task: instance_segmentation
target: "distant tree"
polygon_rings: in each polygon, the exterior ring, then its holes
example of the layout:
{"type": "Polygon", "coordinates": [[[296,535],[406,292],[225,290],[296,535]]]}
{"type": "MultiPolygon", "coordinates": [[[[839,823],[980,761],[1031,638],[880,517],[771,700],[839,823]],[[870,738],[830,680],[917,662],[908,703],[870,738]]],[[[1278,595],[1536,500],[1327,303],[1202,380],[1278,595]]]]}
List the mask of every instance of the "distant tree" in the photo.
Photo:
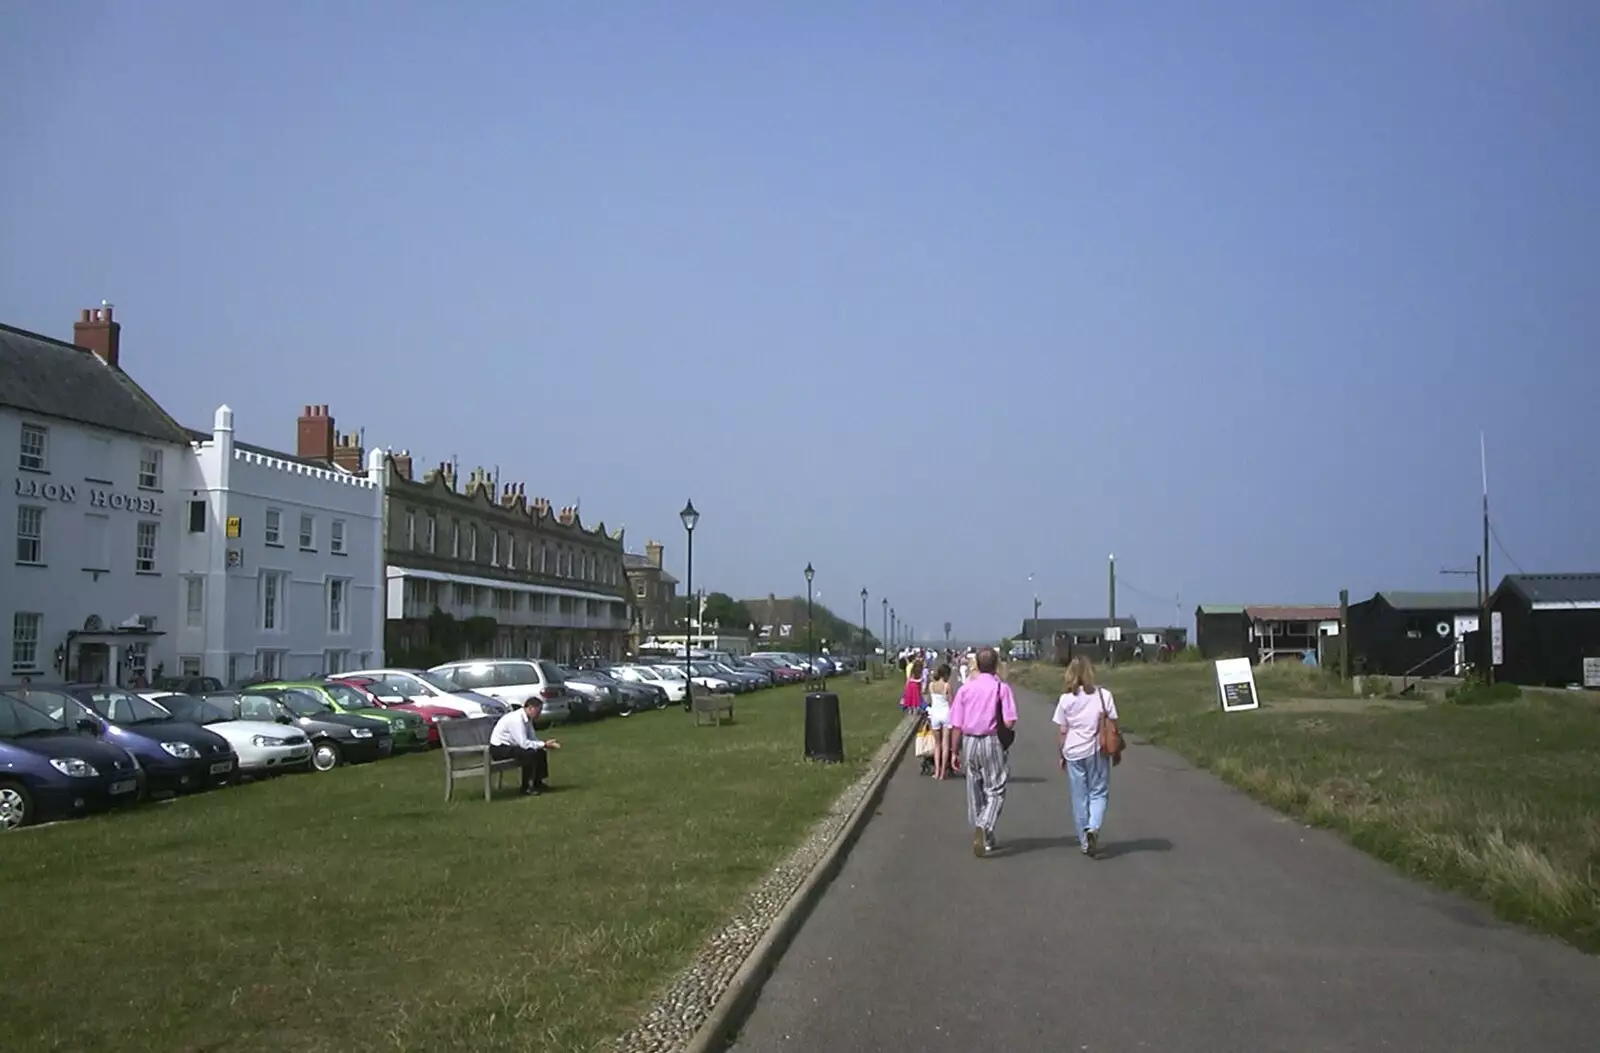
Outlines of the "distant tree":
{"type": "Polygon", "coordinates": [[[718,625],[730,633],[741,633],[746,631],[754,619],[744,603],[720,592],[714,592],[707,595],[704,610],[704,620],[707,626],[718,625]]]}

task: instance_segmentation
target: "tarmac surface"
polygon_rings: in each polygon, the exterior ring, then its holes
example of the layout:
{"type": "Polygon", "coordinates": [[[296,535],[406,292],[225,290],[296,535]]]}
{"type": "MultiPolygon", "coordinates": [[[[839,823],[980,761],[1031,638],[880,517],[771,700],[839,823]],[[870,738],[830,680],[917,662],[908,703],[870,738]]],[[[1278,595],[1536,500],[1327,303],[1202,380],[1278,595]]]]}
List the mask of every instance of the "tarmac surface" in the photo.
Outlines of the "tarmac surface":
{"type": "Polygon", "coordinates": [[[1600,960],[1496,921],[1485,909],[1406,878],[1325,831],[1311,829],[1261,806],[1168,752],[1133,742],[1113,776],[1100,860],[1081,857],[1072,834],[1066,780],[1056,763],[1050,699],[1019,692],[1018,734],[996,856],[973,857],[961,780],[933,781],[907,755],[841,870],[767,982],[733,1049],[741,1053],[780,1051],[1236,1051],[1600,1051],[1600,960]]]}

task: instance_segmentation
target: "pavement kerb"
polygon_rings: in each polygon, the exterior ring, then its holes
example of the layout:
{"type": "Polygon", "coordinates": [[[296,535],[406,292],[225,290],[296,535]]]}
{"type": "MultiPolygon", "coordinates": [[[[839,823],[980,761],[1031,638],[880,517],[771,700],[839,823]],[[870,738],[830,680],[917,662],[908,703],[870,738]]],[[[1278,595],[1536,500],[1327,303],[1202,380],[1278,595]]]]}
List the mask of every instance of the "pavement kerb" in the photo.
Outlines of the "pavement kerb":
{"type": "Polygon", "coordinates": [[[919,720],[908,716],[874,757],[876,772],[868,788],[823,855],[782,908],[737,971],[697,1031],[684,1048],[684,1053],[720,1053],[736,1039],[738,1030],[764,984],[801,925],[842,866],[843,860],[876,808],[888,782],[909,747],[919,720]]]}

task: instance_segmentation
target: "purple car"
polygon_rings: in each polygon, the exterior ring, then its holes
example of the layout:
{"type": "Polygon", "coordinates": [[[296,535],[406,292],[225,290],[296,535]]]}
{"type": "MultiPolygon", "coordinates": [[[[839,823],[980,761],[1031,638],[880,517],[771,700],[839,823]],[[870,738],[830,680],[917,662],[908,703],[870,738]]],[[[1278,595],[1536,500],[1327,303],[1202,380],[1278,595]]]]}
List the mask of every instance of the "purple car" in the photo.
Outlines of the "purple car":
{"type": "Polygon", "coordinates": [[[81,815],[120,804],[132,803],[140,797],[141,773],[133,757],[121,747],[100,741],[91,734],[69,727],[8,694],[0,694],[0,830],[81,815]]]}

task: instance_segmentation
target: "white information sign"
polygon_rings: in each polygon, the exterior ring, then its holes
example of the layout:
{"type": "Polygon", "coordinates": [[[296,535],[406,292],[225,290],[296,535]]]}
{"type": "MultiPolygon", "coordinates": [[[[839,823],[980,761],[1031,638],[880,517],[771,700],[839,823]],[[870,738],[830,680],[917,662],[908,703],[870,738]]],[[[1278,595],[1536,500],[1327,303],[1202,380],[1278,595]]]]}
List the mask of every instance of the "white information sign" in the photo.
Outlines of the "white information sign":
{"type": "Polygon", "coordinates": [[[1582,659],[1583,685],[1587,688],[1600,688],[1600,658],[1592,657],[1586,657],[1582,659]]]}
{"type": "Polygon", "coordinates": [[[1248,658],[1219,659],[1215,663],[1216,675],[1223,711],[1228,712],[1257,709],[1259,704],[1252,666],[1248,658]]]}
{"type": "Polygon", "coordinates": [[[1122,636],[1122,631],[1120,626],[1108,626],[1104,633],[1104,641],[1112,643],[1121,642],[1122,636]]]}
{"type": "Polygon", "coordinates": [[[1503,664],[1504,654],[1503,627],[1502,613],[1498,611],[1492,611],[1491,618],[1492,665],[1498,666],[1503,664]]]}

